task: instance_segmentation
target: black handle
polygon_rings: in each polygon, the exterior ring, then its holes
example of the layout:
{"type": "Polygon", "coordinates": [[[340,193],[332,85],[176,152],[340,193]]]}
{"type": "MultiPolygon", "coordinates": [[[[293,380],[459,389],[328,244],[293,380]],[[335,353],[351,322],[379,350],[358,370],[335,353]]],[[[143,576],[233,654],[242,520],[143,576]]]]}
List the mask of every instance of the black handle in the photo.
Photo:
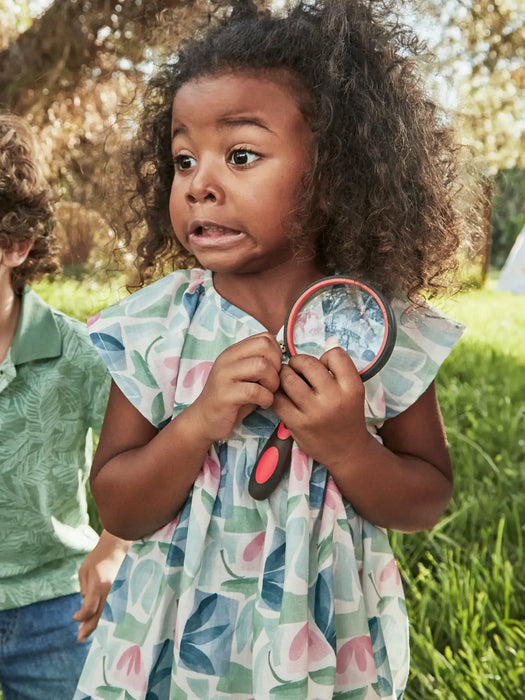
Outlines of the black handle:
{"type": "Polygon", "coordinates": [[[248,488],[250,495],[257,500],[266,499],[276,487],[285,471],[289,468],[293,443],[293,439],[285,424],[281,421],[267,441],[252,471],[248,488]]]}

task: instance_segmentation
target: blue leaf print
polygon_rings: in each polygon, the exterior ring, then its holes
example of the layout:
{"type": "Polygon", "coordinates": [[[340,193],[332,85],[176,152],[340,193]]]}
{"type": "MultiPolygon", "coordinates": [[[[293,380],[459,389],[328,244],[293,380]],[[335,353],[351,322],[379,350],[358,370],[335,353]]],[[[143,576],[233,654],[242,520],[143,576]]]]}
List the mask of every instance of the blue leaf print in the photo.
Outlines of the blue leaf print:
{"type": "Polygon", "coordinates": [[[231,625],[228,624],[223,624],[189,633],[185,632],[184,639],[193,644],[204,644],[217,638],[231,625]]]}
{"type": "Polygon", "coordinates": [[[177,546],[171,545],[169,551],[166,561],[168,566],[175,567],[179,567],[183,565],[184,561],[184,552],[181,548],[177,546]]]}
{"type": "Polygon", "coordinates": [[[104,348],[108,351],[124,351],[124,346],[120,339],[106,333],[93,333],[90,336],[93,344],[96,347],[104,348]]]}
{"type": "Polygon", "coordinates": [[[283,592],[282,587],[266,579],[265,579],[262,586],[261,596],[264,601],[270,608],[274,610],[278,610],[281,604],[283,592]]]}
{"type": "Polygon", "coordinates": [[[180,645],[180,658],[187,667],[194,671],[207,674],[208,675],[215,675],[214,667],[206,654],[194,646],[183,639],[180,645]]]}
{"type": "Polygon", "coordinates": [[[375,647],[380,629],[379,621],[377,617],[373,617],[368,619],[368,625],[369,627],[371,640],[373,647],[375,647]]]}
{"type": "Polygon", "coordinates": [[[213,594],[208,596],[201,601],[197,609],[188,620],[184,629],[184,637],[188,634],[194,632],[204,626],[211,617],[217,604],[217,594],[213,594]]]}
{"type": "Polygon", "coordinates": [[[198,305],[204,290],[203,286],[199,285],[192,294],[186,293],[183,297],[182,302],[185,309],[190,319],[193,318],[196,309],[198,305]]]}
{"type": "Polygon", "coordinates": [[[282,570],[282,574],[284,575],[284,561],[286,545],[287,544],[283,543],[277,548],[267,557],[265,565],[265,576],[271,572],[278,572],[282,570]]]}
{"type": "Polygon", "coordinates": [[[170,679],[171,675],[174,643],[172,639],[166,639],[162,645],[156,645],[154,649],[153,658],[158,651],[158,654],[149,676],[146,700],[158,700],[162,698],[168,697],[170,688],[170,679]]]}
{"type": "Polygon", "coordinates": [[[386,678],[378,675],[377,686],[381,697],[387,697],[391,696],[392,692],[392,685],[390,681],[386,678]]]}
{"type": "Polygon", "coordinates": [[[262,598],[270,608],[275,610],[279,608],[281,604],[283,591],[285,555],[286,545],[284,542],[272,552],[266,560],[263,577],[263,583],[261,593],[262,598]]]}
{"type": "Polygon", "coordinates": [[[335,651],[336,647],[335,618],[334,614],[333,595],[332,591],[325,579],[325,572],[321,572],[318,576],[315,589],[314,618],[317,625],[328,642],[335,651]]]}
{"type": "Polygon", "coordinates": [[[127,365],[126,355],[121,335],[121,329],[119,324],[115,324],[102,333],[94,332],[90,333],[90,338],[93,344],[97,349],[102,359],[111,371],[121,371],[126,369],[127,365]]]}
{"type": "Polygon", "coordinates": [[[323,502],[326,484],[327,474],[326,469],[318,463],[314,461],[312,469],[312,472],[310,480],[310,488],[309,501],[311,509],[320,509],[323,502]]]}

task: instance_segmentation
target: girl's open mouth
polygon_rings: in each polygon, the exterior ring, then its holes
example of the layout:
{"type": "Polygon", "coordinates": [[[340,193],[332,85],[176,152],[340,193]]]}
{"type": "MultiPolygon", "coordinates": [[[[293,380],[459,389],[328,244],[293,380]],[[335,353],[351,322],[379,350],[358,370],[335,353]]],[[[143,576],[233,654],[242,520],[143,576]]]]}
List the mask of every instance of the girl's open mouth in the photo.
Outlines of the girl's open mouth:
{"type": "Polygon", "coordinates": [[[245,232],[223,226],[212,224],[195,227],[190,234],[190,238],[199,245],[227,245],[233,242],[238,241],[240,237],[246,236],[245,232]]]}

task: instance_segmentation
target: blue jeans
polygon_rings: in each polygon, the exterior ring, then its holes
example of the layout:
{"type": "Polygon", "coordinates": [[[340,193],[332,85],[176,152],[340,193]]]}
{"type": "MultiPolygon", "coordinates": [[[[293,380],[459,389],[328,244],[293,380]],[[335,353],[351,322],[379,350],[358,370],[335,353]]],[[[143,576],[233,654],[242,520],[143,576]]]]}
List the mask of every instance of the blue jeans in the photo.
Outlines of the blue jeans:
{"type": "Polygon", "coordinates": [[[91,643],[91,638],[82,643],[76,641],[78,623],[72,620],[72,615],[81,607],[82,599],[79,593],[70,595],[0,612],[0,683],[3,694],[3,700],[72,700],[84,662],[91,643]]]}

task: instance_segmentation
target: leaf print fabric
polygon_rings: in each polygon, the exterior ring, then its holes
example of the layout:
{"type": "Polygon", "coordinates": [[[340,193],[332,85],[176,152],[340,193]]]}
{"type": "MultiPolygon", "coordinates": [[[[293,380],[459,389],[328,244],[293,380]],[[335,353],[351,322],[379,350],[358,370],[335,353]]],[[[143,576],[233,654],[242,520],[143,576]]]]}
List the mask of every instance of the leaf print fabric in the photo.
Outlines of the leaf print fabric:
{"type": "MultiPolygon", "coordinates": [[[[278,421],[271,411],[256,410],[237,426],[226,442],[212,446],[180,515],[152,536],[132,545],[110,594],[75,698],[180,699],[189,698],[269,698],[302,699],[349,698],[398,700],[403,694],[409,663],[407,614],[400,577],[385,531],[361,519],[342,496],[327,471],[294,445],[290,471],[267,501],[255,501],[247,494],[249,477],[259,451],[278,421]]],[[[199,269],[174,273],[103,312],[91,325],[92,337],[118,385],[137,409],[158,428],[194,401],[202,389],[214,360],[227,346],[265,329],[256,320],[224,300],[214,290],[211,273],[199,269]]],[[[461,332],[461,327],[430,309],[409,311],[398,301],[394,306],[401,332],[390,363],[366,385],[366,416],[371,433],[388,417],[406,409],[426,389],[461,332]]]]}

